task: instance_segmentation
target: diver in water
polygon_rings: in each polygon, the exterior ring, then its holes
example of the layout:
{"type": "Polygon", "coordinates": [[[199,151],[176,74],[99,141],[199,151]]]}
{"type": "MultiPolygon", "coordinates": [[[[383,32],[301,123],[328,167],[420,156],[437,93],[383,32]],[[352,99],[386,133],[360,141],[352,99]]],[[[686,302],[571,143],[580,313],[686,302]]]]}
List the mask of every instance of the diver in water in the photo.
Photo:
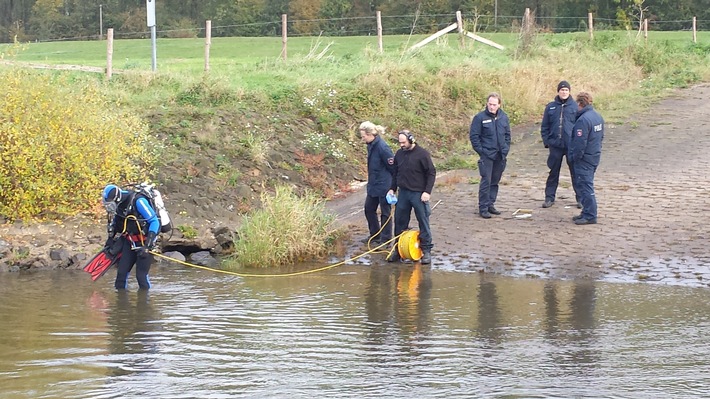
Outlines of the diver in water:
{"type": "Polygon", "coordinates": [[[115,240],[120,241],[120,256],[115,284],[115,289],[122,290],[127,288],[127,278],[134,265],[136,266],[136,276],[140,289],[150,289],[151,285],[148,276],[153,259],[150,252],[155,245],[161,225],[158,215],[147,197],[139,192],[124,190],[113,184],[109,184],[104,188],[102,197],[104,206],[109,215],[107,247],[116,245],[115,240]]]}

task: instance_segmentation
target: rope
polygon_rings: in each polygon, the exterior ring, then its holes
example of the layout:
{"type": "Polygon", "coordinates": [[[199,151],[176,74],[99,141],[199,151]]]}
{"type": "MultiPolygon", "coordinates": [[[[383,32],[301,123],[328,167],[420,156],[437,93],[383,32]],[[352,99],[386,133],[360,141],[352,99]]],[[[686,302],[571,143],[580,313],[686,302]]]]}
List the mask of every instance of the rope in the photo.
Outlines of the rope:
{"type": "MultiPolygon", "coordinates": [[[[286,277],[309,274],[327,270],[340,266],[350,261],[353,261],[366,255],[379,252],[387,252],[389,256],[397,247],[392,245],[392,249],[388,251],[378,251],[382,248],[399,239],[401,235],[409,230],[407,230],[387,241],[382,243],[374,248],[370,248],[370,241],[368,241],[368,251],[337,263],[315,269],[296,272],[277,274],[264,274],[242,273],[219,269],[198,265],[172,258],[151,250],[148,252],[158,257],[190,267],[210,271],[231,275],[242,277],[286,277]]],[[[383,225],[378,233],[386,226],[394,213],[394,208],[388,219],[383,225]]],[[[432,210],[438,206],[441,201],[440,199],[432,208],[432,210]]]]}
{"type": "Polygon", "coordinates": [[[151,250],[150,253],[161,258],[181,264],[190,267],[226,274],[242,277],[286,277],[309,274],[326,270],[331,269],[344,264],[347,262],[355,260],[368,254],[373,253],[400,237],[397,235],[390,240],[381,244],[376,247],[356,256],[350,258],[334,264],[310,270],[279,274],[262,274],[240,273],[193,264],[169,257],[151,250]]]}

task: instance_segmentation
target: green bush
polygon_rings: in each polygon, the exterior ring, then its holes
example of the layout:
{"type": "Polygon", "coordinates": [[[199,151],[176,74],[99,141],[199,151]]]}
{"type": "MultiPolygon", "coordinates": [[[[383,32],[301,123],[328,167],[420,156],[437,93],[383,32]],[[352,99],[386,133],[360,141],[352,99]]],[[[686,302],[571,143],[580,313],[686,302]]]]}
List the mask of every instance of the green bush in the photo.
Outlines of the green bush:
{"type": "Polygon", "coordinates": [[[180,231],[184,238],[189,239],[193,239],[197,237],[198,233],[197,229],[192,226],[188,225],[181,225],[177,227],[179,231],[180,231]]]}
{"type": "Polygon", "coordinates": [[[5,100],[0,103],[0,215],[10,219],[72,215],[80,211],[92,209],[98,202],[100,188],[106,183],[144,180],[148,177],[156,155],[149,149],[147,128],[136,116],[122,112],[119,108],[103,99],[95,83],[71,81],[67,75],[54,75],[16,69],[0,70],[0,95],[5,100]]]}
{"type": "Polygon", "coordinates": [[[263,207],[246,216],[242,225],[238,232],[234,248],[236,257],[226,262],[228,267],[270,267],[291,264],[306,259],[325,254],[329,243],[338,232],[329,230],[336,217],[326,212],[324,202],[311,193],[299,196],[288,186],[278,186],[274,195],[262,194],[263,207]]]}

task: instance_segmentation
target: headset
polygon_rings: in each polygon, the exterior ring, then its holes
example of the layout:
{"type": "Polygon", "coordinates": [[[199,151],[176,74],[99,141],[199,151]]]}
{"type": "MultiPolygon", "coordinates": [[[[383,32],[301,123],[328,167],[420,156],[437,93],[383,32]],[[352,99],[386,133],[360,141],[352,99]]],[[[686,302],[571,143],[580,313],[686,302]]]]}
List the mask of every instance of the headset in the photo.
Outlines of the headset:
{"type": "Polygon", "coordinates": [[[407,139],[410,144],[414,144],[416,142],[415,138],[411,132],[407,130],[403,130],[398,133],[404,135],[405,135],[407,139]]]}

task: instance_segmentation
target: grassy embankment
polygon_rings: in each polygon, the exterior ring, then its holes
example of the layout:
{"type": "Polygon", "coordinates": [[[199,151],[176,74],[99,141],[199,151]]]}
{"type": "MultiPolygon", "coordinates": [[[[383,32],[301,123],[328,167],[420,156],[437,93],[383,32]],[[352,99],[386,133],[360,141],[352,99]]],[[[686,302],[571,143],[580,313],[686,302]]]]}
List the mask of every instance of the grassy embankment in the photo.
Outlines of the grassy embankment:
{"type": "MultiPolygon", "coordinates": [[[[416,52],[402,50],[423,37],[385,37],[385,53],[376,52],[376,37],[298,38],[289,39],[289,61],[280,60],[280,38],[213,38],[209,74],[204,74],[204,42],[200,39],[162,39],[158,41],[158,74],[150,73],[150,40],[119,40],[114,44],[114,69],[122,71],[105,84],[101,76],[70,73],[71,79],[65,79],[79,90],[86,85],[98,85],[110,101],[141,116],[165,145],[161,158],[163,172],[156,180],[191,185],[193,164],[215,172],[204,174],[223,191],[246,184],[272,191],[279,183],[278,175],[298,176],[291,179],[327,197],[353,177],[352,169],[363,174],[364,150],[353,130],[364,119],[388,126],[390,132],[406,127],[417,133],[419,141],[434,154],[438,169],[474,166],[475,162],[466,136],[470,117],[482,108],[487,92],[498,91],[503,95],[504,108],[515,124],[536,121],[544,104],[553,97],[558,80],[570,80],[574,92],[585,90],[595,95],[595,104],[609,122],[624,123],[624,116],[663,94],[665,89],[681,87],[710,78],[707,66],[710,38],[701,32],[699,44],[693,45],[688,32],[651,32],[647,43],[635,39],[635,32],[598,32],[591,43],[584,33],[541,35],[526,52],[519,51],[517,35],[503,33],[484,35],[508,48],[504,52],[470,41],[464,50],[459,49],[457,36],[451,35],[416,52]]],[[[32,43],[15,58],[20,61],[105,67],[105,43],[97,42],[32,43]]],[[[245,198],[240,208],[246,210],[251,206],[245,198]]]]}
{"type": "MultiPolygon", "coordinates": [[[[114,69],[124,72],[105,86],[107,94],[144,115],[165,107],[171,107],[170,116],[210,114],[221,108],[259,115],[280,114],[279,123],[265,125],[249,133],[261,138],[283,133],[285,121],[310,120],[308,126],[337,140],[351,141],[351,125],[367,118],[392,128],[408,127],[429,139],[435,152],[450,151],[466,126],[467,119],[483,106],[483,98],[491,90],[503,94],[505,108],[515,123],[537,120],[541,108],[554,94],[555,83],[561,79],[572,81],[573,91],[586,90],[594,94],[597,106],[609,119],[618,120],[642,99],[659,95],[665,88],[683,86],[707,78],[706,62],[710,44],[710,35],[699,34],[699,44],[692,45],[689,32],[650,32],[648,43],[635,39],[635,32],[599,32],[591,44],[584,33],[540,35],[531,50],[525,54],[519,53],[517,35],[508,33],[494,33],[485,36],[506,46],[506,52],[467,40],[468,49],[460,50],[454,34],[413,53],[402,50],[424,37],[386,36],[384,55],[376,52],[376,37],[294,38],[289,39],[289,61],[280,60],[281,38],[213,38],[211,49],[210,74],[204,75],[204,39],[162,39],[158,41],[158,74],[150,74],[150,40],[117,40],[114,45],[114,69]]],[[[15,58],[19,61],[106,67],[105,42],[32,43],[15,58]]]]}

